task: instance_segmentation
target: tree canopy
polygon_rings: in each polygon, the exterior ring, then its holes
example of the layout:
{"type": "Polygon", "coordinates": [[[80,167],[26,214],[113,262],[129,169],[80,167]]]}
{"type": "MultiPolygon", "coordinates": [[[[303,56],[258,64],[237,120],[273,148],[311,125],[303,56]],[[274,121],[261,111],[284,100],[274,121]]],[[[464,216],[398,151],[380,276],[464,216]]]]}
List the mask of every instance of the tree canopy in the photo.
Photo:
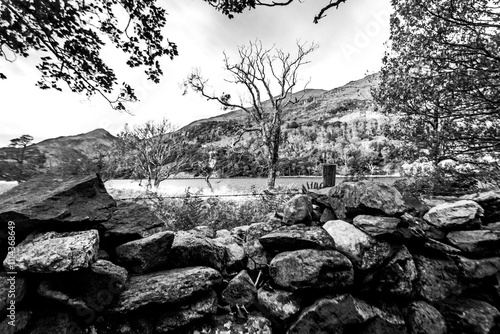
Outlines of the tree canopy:
{"type": "MultiPolygon", "coordinates": [[[[89,96],[100,94],[117,110],[126,110],[125,102],[136,101],[137,97],[132,86],[125,82],[120,83],[112,66],[102,58],[101,53],[105,45],[111,45],[128,55],[127,65],[131,67],[143,67],[148,80],[158,83],[163,73],[159,60],[163,55],[172,58],[178,55],[177,45],[161,34],[166,22],[166,11],[158,4],[158,0],[27,0],[1,0],[0,5],[0,58],[13,63],[17,57],[28,57],[33,55],[33,50],[40,59],[37,69],[41,72],[41,77],[37,84],[41,89],[62,89],[61,83],[66,84],[71,91],[89,96]]],[[[240,0],[203,0],[230,18],[243,11],[261,6],[285,6],[291,4],[294,0],[277,1],[240,0]]],[[[338,6],[347,0],[330,1],[325,3],[314,19],[315,23],[324,16],[327,10],[338,6]]],[[[0,67],[0,79],[7,79],[0,67]]]]}
{"type": "Polygon", "coordinates": [[[461,162],[481,162],[486,155],[497,160],[500,156],[500,0],[393,0],[394,13],[391,18],[391,34],[388,53],[384,56],[380,87],[376,93],[376,99],[388,113],[400,115],[397,125],[390,132],[393,138],[402,140],[404,148],[400,151],[411,159],[425,157],[436,163],[449,159],[461,162]]]}

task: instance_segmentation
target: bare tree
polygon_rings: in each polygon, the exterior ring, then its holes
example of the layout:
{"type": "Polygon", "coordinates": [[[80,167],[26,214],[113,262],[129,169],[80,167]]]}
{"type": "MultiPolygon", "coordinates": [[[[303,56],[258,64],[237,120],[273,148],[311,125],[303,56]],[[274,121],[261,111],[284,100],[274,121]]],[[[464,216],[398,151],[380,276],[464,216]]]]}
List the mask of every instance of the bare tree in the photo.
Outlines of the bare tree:
{"type": "Polygon", "coordinates": [[[189,76],[184,84],[186,88],[190,88],[208,99],[218,101],[226,109],[242,109],[250,119],[250,127],[244,128],[242,133],[247,132],[257,132],[267,152],[268,178],[267,184],[268,188],[274,188],[278,164],[284,112],[286,107],[299,101],[299,97],[293,95],[294,89],[299,80],[298,71],[301,66],[308,63],[305,58],[318,47],[313,42],[309,45],[297,43],[297,54],[293,55],[273,47],[265,49],[260,41],[255,41],[246,46],[238,47],[239,61],[233,64],[224,52],[224,67],[232,77],[228,82],[242,86],[248,95],[247,102],[241,97],[239,103],[231,103],[231,95],[224,93],[220,95],[208,93],[207,82],[197,69],[189,76]],[[263,102],[264,97],[270,101],[263,102]]]}
{"type": "Polygon", "coordinates": [[[136,176],[147,178],[147,187],[151,188],[153,183],[156,189],[160,184],[160,182],[165,180],[172,175],[178,172],[178,168],[183,162],[181,151],[183,147],[183,141],[182,137],[175,133],[175,128],[168,120],[163,119],[158,125],[151,121],[139,126],[136,126],[131,130],[126,126],[124,130],[119,136],[121,140],[122,152],[125,156],[132,157],[133,168],[136,176]]]}

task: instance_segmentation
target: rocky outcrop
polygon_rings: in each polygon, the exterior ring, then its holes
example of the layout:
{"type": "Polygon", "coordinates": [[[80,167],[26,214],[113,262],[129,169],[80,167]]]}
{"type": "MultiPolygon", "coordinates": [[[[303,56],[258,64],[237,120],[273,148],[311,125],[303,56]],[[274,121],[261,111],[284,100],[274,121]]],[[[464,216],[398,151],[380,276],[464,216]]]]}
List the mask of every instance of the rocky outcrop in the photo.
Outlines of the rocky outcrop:
{"type": "MultiPolygon", "coordinates": [[[[104,334],[127,333],[147,334],[170,333],[309,333],[414,334],[498,333],[500,320],[500,226],[485,217],[497,217],[496,194],[476,194],[468,198],[449,198],[433,204],[430,210],[420,207],[407,210],[393,187],[370,182],[359,182],[299,195],[287,204],[292,214],[271,213],[258,223],[215,232],[211,226],[200,225],[189,231],[167,231],[145,206],[127,208],[123,202],[110,220],[90,226],[83,216],[78,216],[81,221],[42,223],[44,230],[31,233],[26,239],[21,235],[16,251],[4,260],[5,270],[15,270],[15,285],[4,279],[0,285],[0,332],[25,334],[62,332],[104,334]],[[15,320],[10,319],[9,305],[16,300],[15,320]],[[310,219],[298,212],[310,206],[310,219]],[[63,231],[60,224],[67,224],[69,230],[63,231]],[[15,331],[9,321],[15,321],[15,331]]],[[[74,197],[84,199],[84,193],[74,197]]]]}

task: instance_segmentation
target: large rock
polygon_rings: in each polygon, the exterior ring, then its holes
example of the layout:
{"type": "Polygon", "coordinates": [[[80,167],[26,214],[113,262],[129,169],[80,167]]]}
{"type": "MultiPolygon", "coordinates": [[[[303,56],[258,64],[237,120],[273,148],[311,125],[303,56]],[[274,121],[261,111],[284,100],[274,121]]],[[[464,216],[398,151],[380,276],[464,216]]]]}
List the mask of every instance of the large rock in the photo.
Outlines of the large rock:
{"type": "Polygon", "coordinates": [[[101,244],[107,247],[112,248],[125,243],[135,240],[145,238],[153,234],[167,230],[166,225],[147,205],[133,202],[119,201],[117,207],[110,219],[103,223],[99,224],[98,228],[101,233],[102,239],[101,244]]]}
{"type": "Polygon", "coordinates": [[[247,243],[248,242],[258,239],[263,236],[273,232],[274,231],[278,229],[282,226],[281,222],[275,221],[272,222],[266,222],[254,223],[248,226],[246,230],[244,239],[247,243]]]}
{"type": "Polygon", "coordinates": [[[156,333],[176,333],[181,329],[194,322],[216,313],[218,300],[217,295],[214,291],[211,291],[189,303],[178,305],[173,305],[165,310],[160,311],[156,325],[156,333]]]}
{"type": "Polygon", "coordinates": [[[418,276],[415,282],[415,290],[418,296],[431,303],[438,302],[447,298],[460,295],[463,291],[463,287],[461,283],[461,274],[459,269],[455,263],[450,260],[429,258],[415,254],[414,259],[417,269],[418,276]]]}
{"type": "Polygon", "coordinates": [[[325,298],[317,300],[316,302],[302,311],[296,321],[290,327],[287,333],[290,334],[316,333],[324,333],[335,334],[352,333],[348,331],[344,331],[345,326],[364,323],[377,316],[376,310],[374,308],[363,301],[355,298],[350,295],[341,295],[334,298],[325,298]]]}
{"type": "Polygon", "coordinates": [[[407,334],[407,329],[405,321],[401,317],[389,314],[385,314],[380,312],[381,314],[360,326],[352,326],[351,328],[347,327],[346,328],[345,332],[350,332],[354,329],[357,334],[371,334],[375,333],[394,334],[407,334]]]}
{"type": "Polygon", "coordinates": [[[484,277],[494,276],[500,273],[500,257],[487,258],[479,259],[471,259],[460,256],[455,256],[454,259],[458,266],[461,270],[463,277],[470,280],[476,280],[486,278],[484,277]]]}
{"type": "Polygon", "coordinates": [[[451,244],[464,252],[474,256],[479,256],[481,257],[499,255],[500,251],[500,231],[480,230],[473,230],[471,231],[455,231],[448,233],[447,238],[451,244]]]}
{"type": "Polygon", "coordinates": [[[384,296],[411,297],[413,290],[413,284],[417,277],[417,270],[412,256],[406,247],[403,246],[385,266],[374,274],[368,276],[365,280],[370,282],[369,283],[366,288],[371,292],[377,292],[384,296]]]}
{"type": "Polygon", "coordinates": [[[445,319],[449,333],[458,334],[469,334],[473,333],[482,334],[495,334],[500,332],[500,312],[494,307],[487,302],[471,299],[458,299],[446,304],[442,313],[445,319]]]}
{"type": "Polygon", "coordinates": [[[303,224],[309,225],[312,221],[312,217],[313,209],[311,201],[308,196],[300,194],[293,196],[289,201],[287,201],[284,206],[283,217],[283,221],[286,225],[303,224]]]}
{"type": "MultiPolygon", "coordinates": [[[[15,306],[19,308],[20,304],[24,298],[27,290],[27,283],[26,279],[17,275],[12,275],[0,274],[0,320],[9,313],[8,307],[12,308],[9,301],[14,300],[16,304],[15,306]],[[8,298],[10,294],[13,298],[8,298]]],[[[16,312],[14,309],[14,313],[16,312]]]]}
{"type": "Polygon", "coordinates": [[[16,320],[12,320],[8,317],[3,320],[0,324],[0,333],[5,334],[10,334],[25,333],[29,326],[31,321],[32,315],[32,311],[21,310],[16,312],[15,316],[11,318],[16,320]]]}
{"type": "Polygon", "coordinates": [[[270,264],[269,272],[275,284],[283,288],[292,290],[303,289],[319,289],[337,292],[342,291],[353,284],[354,278],[354,271],[351,263],[348,258],[336,251],[332,250],[317,250],[308,249],[281,253],[274,257],[270,264]]]}
{"type": "Polygon", "coordinates": [[[128,278],[128,274],[125,269],[105,260],[98,260],[87,270],[80,271],[75,273],[70,273],[60,277],[55,277],[50,280],[46,280],[41,282],[38,288],[38,292],[41,296],[52,300],[74,309],[80,314],[85,314],[94,318],[97,312],[101,312],[108,307],[113,301],[126,287],[128,278]]]}
{"type": "Polygon", "coordinates": [[[335,243],[333,239],[323,228],[316,226],[294,225],[292,226],[284,226],[267,235],[262,236],[259,240],[267,252],[276,253],[304,249],[335,249],[335,243]]]}
{"type": "Polygon", "coordinates": [[[237,243],[235,238],[231,236],[224,237],[218,237],[213,240],[221,244],[225,247],[226,254],[225,265],[225,270],[227,274],[234,274],[238,272],[244,268],[247,262],[247,257],[245,252],[244,247],[237,243]]]}
{"type": "Polygon", "coordinates": [[[245,322],[231,315],[226,315],[214,316],[208,322],[193,329],[187,332],[190,334],[272,334],[272,326],[271,321],[258,314],[249,314],[245,322]]]}
{"type": "Polygon", "coordinates": [[[133,273],[141,274],[166,265],[170,250],[174,240],[174,233],[169,231],[157,233],[145,238],[128,242],[117,247],[116,250],[116,258],[117,262],[125,267],[133,273]]]}
{"type": "Polygon", "coordinates": [[[181,303],[198,294],[209,291],[215,286],[222,282],[222,278],[219,272],[211,268],[205,267],[191,267],[187,268],[181,268],[152,273],[140,276],[136,276],[131,278],[128,284],[128,288],[121,294],[116,302],[109,311],[113,313],[127,313],[149,304],[164,304],[181,303]]]}
{"type": "Polygon", "coordinates": [[[267,267],[268,263],[268,257],[266,252],[264,248],[261,243],[257,240],[253,240],[244,244],[244,251],[248,258],[246,266],[248,270],[261,270],[267,267]]]}
{"type": "Polygon", "coordinates": [[[482,220],[484,224],[488,224],[498,222],[500,222],[500,191],[489,191],[481,193],[474,194],[462,196],[461,199],[474,201],[480,205],[484,210],[484,216],[482,220]]]}
{"type": "Polygon", "coordinates": [[[224,301],[231,306],[243,306],[247,307],[251,305],[256,301],[257,297],[257,290],[252,280],[248,274],[244,269],[230,281],[227,286],[222,292],[221,296],[224,301]]]}
{"type": "Polygon", "coordinates": [[[408,326],[410,334],[447,334],[447,329],[445,321],[443,317],[436,308],[425,302],[421,301],[416,301],[409,304],[406,311],[406,322],[408,326]]]}
{"type": "Polygon", "coordinates": [[[323,227],[333,238],[335,243],[335,248],[349,258],[355,267],[361,270],[368,270],[379,266],[387,259],[391,256],[392,250],[389,244],[385,242],[379,242],[367,234],[350,224],[341,220],[336,220],[334,221],[330,221],[324,224],[323,227]]]}
{"type": "Polygon", "coordinates": [[[15,221],[17,237],[25,236],[34,230],[49,227],[61,227],[67,230],[77,230],[87,226],[92,226],[99,222],[109,219],[116,204],[114,200],[107,192],[102,181],[97,175],[81,176],[58,176],[51,174],[44,174],[25,182],[24,182],[4,193],[0,194],[0,224],[2,231],[6,230],[7,221],[15,221]]]}
{"type": "Polygon", "coordinates": [[[402,196],[397,189],[389,185],[377,182],[369,181],[360,181],[358,182],[344,182],[331,188],[328,195],[331,207],[339,219],[352,218],[360,214],[380,215],[395,216],[403,213],[406,209],[402,196]]]}
{"type": "Polygon", "coordinates": [[[261,307],[276,321],[283,322],[287,322],[290,318],[294,316],[299,312],[301,308],[300,303],[297,297],[291,292],[275,289],[268,290],[263,288],[258,290],[258,302],[261,307]]]}
{"type": "Polygon", "coordinates": [[[168,258],[169,264],[172,267],[206,266],[222,271],[226,261],[226,250],[224,246],[218,242],[207,238],[201,238],[190,233],[181,231],[176,233],[168,258]]]}
{"type": "Polygon", "coordinates": [[[371,216],[369,215],[357,215],[353,220],[353,225],[365,232],[371,236],[375,237],[381,235],[392,234],[398,231],[398,229],[402,229],[400,225],[401,223],[401,219],[394,217],[371,216]]]}
{"type": "Polygon", "coordinates": [[[469,229],[469,228],[480,225],[480,219],[483,215],[484,211],[476,202],[469,200],[460,200],[460,201],[449,203],[443,203],[432,208],[424,215],[424,219],[431,224],[445,231],[469,229]]]}
{"type": "Polygon", "coordinates": [[[50,273],[75,271],[88,268],[97,258],[99,243],[99,236],[97,230],[90,230],[78,232],[67,232],[59,233],[55,232],[37,233],[33,233],[18,245],[14,257],[11,252],[3,263],[7,271],[13,271],[39,273],[50,273]]]}

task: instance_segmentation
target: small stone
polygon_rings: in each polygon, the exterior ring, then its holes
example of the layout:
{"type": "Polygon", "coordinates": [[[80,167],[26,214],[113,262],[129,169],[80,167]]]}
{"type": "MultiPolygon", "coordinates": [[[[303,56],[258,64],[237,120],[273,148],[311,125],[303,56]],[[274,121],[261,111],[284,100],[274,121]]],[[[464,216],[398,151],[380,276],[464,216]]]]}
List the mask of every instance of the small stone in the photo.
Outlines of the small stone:
{"type": "Polygon", "coordinates": [[[262,288],[258,290],[258,301],[261,306],[276,320],[281,322],[285,322],[295,315],[300,311],[300,304],[298,298],[291,292],[276,289],[268,290],[262,288]]]}
{"type": "Polygon", "coordinates": [[[293,197],[287,202],[285,203],[284,208],[283,220],[284,224],[288,225],[301,224],[310,225],[312,221],[312,215],[313,209],[311,201],[308,196],[299,194],[293,197]]]}
{"type": "Polygon", "coordinates": [[[252,280],[248,274],[244,269],[230,281],[227,286],[222,292],[221,296],[224,301],[231,306],[243,306],[247,307],[253,304],[257,297],[257,291],[255,286],[252,280]]]}
{"type": "Polygon", "coordinates": [[[261,243],[257,240],[253,240],[244,244],[244,250],[248,258],[247,263],[247,269],[251,271],[256,270],[261,270],[267,267],[268,263],[267,253],[266,253],[264,248],[261,243]]]}

